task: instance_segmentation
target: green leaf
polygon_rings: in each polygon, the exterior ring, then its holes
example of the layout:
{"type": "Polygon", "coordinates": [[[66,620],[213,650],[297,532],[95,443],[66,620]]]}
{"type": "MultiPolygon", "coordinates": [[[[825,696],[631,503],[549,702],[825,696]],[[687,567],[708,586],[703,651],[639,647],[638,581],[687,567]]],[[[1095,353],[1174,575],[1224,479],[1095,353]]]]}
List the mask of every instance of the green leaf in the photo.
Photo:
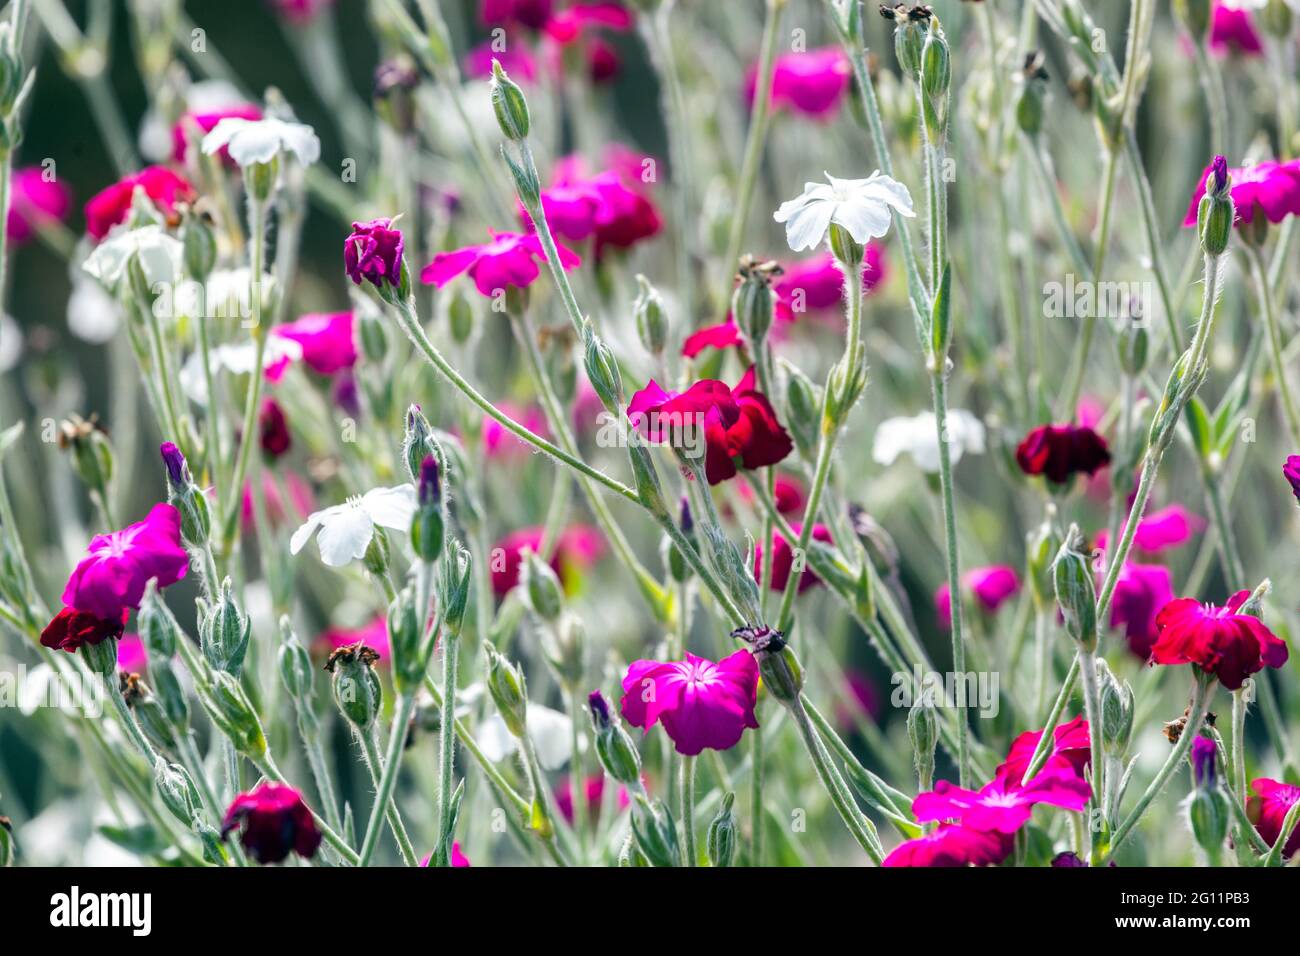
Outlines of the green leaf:
{"type": "Polygon", "coordinates": [[[1192,435],[1193,442],[1201,458],[1206,459],[1211,455],[1215,442],[1215,433],[1204,404],[1199,398],[1194,396],[1188,403],[1186,407],[1186,414],[1188,425],[1192,435]]]}

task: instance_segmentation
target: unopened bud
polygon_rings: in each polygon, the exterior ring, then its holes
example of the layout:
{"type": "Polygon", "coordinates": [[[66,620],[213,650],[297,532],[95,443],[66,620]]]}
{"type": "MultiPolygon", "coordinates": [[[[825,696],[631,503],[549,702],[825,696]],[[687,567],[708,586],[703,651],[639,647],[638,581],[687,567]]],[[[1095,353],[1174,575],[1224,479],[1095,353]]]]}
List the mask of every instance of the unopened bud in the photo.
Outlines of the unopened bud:
{"type": "Polygon", "coordinates": [[[181,765],[170,763],[161,757],[156,760],[154,767],[154,782],[163,804],[172,816],[188,828],[200,814],[201,801],[194,783],[188,772],[181,765]]]}
{"type": "Polygon", "coordinates": [[[637,848],[653,867],[674,867],[680,865],[681,857],[674,818],[666,804],[662,800],[649,801],[638,793],[631,819],[631,825],[637,848]]]}
{"type": "Polygon", "coordinates": [[[584,366],[589,382],[607,411],[613,414],[618,414],[623,395],[621,377],[617,361],[607,345],[594,331],[589,322],[585,322],[582,331],[584,358],[584,366]]]}
{"type": "Polygon", "coordinates": [[[554,622],[559,618],[564,606],[563,590],[558,577],[552,568],[532,550],[526,550],[522,564],[522,589],[528,608],[544,620],[554,622]]]}
{"type": "Polygon", "coordinates": [[[708,826],[706,845],[709,861],[715,867],[729,867],[734,857],[737,838],[735,820],[732,810],[735,797],[734,792],[728,791],[723,797],[719,811],[708,826]]]}
{"type": "Polygon", "coordinates": [[[1116,756],[1123,755],[1127,750],[1132,733],[1134,718],[1134,694],[1128,681],[1121,682],[1112,672],[1104,660],[1098,658],[1096,665],[1101,707],[1102,741],[1106,752],[1116,756]]]}
{"type": "Polygon", "coordinates": [[[1231,195],[1231,180],[1225,158],[1220,155],[1215,157],[1206,180],[1206,191],[1198,206],[1198,233],[1203,251],[1210,256],[1220,256],[1226,249],[1230,240],[1235,213],[1235,208],[1231,195]]]}
{"type": "Polygon", "coordinates": [[[278,654],[278,669],[281,682],[289,696],[297,702],[306,702],[312,699],[314,688],[314,670],[308,653],[296,636],[286,615],[279,620],[282,639],[278,654]]]}
{"type": "Polygon", "coordinates": [[[420,467],[417,488],[418,505],[412,519],[410,538],[413,551],[419,560],[431,564],[437,560],[442,551],[444,543],[444,528],[441,485],[438,462],[432,454],[425,456],[420,467]]]}
{"type": "Polygon", "coordinates": [[[487,685],[494,702],[510,733],[517,738],[522,738],[526,732],[527,695],[524,677],[508,660],[492,648],[486,647],[488,662],[487,685]]]}
{"type": "Polygon", "coordinates": [[[530,117],[525,95],[520,87],[509,78],[498,60],[492,61],[492,74],[490,84],[490,91],[492,106],[502,133],[508,139],[518,142],[528,138],[530,127],[530,117]]]}
{"type": "Polygon", "coordinates": [[[643,274],[636,275],[639,290],[633,308],[635,322],[640,340],[644,348],[653,355],[657,356],[661,355],[665,347],[667,337],[668,323],[662,299],[657,291],[649,282],[643,274]]]}
{"type": "Polygon", "coordinates": [[[1068,635],[1086,648],[1095,648],[1097,639],[1095,598],[1095,584],[1089,560],[1078,550],[1084,540],[1076,524],[1071,526],[1052,566],[1054,587],[1057,603],[1061,611],[1068,635]]]}
{"type": "Polygon", "coordinates": [[[258,760],[265,755],[267,746],[263,730],[256,713],[237,679],[227,672],[215,671],[210,684],[198,688],[200,699],[217,729],[229,738],[239,752],[258,760]]]}
{"type": "Polygon", "coordinates": [[[609,704],[600,691],[596,690],[589,695],[588,702],[595,742],[595,750],[602,766],[612,779],[627,785],[635,784],[640,774],[640,761],[639,754],[632,739],[616,716],[612,714],[609,704]]]}
{"type": "Polygon", "coordinates": [[[781,268],[776,262],[760,262],[747,254],[740,260],[737,284],[732,299],[732,313],[734,322],[750,343],[757,347],[766,337],[773,321],[774,301],[771,285],[773,278],[781,274],[781,268]]]}
{"type": "Polygon", "coordinates": [[[251,629],[250,619],[242,613],[234,598],[231,580],[228,576],[223,582],[215,604],[208,609],[199,626],[200,643],[205,657],[214,669],[238,676],[246,655],[251,629]]]}
{"type": "Polygon", "coordinates": [[[398,693],[414,693],[422,683],[427,662],[423,657],[421,616],[417,607],[412,588],[408,587],[397,594],[388,607],[387,624],[393,680],[398,693]]]}
{"type": "Polygon", "coordinates": [[[157,586],[157,578],[151,578],[148,583],[137,616],[137,629],[140,637],[150,655],[162,659],[171,658],[176,652],[177,641],[181,639],[179,626],[169,609],[163,601],[157,586]]]}
{"type": "Polygon", "coordinates": [[[761,625],[756,627],[748,626],[734,630],[731,635],[749,644],[754,655],[765,688],[776,699],[785,703],[793,702],[801,692],[803,684],[803,672],[797,658],[787,644],[780,631],[761,625]]]}
{"type": "Polygon", "coordinates": [[[914,690],[914,699],[906,720],[906,726],[913,753],[914,765],[919,779],[927,782],[933,779],[938,732],[937,719],[934,707],[918,685],[914,690]]]}

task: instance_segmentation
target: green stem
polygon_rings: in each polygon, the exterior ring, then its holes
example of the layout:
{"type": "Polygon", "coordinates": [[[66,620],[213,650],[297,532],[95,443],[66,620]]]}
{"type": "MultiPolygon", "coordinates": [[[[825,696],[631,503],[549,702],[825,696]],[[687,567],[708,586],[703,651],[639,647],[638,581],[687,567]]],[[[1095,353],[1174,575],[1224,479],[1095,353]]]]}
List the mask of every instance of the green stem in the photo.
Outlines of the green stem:
{"type": "MultiPolygon", "coordinates": [[[[441,721],[439,736],[439,788],[438,811],[438,840],[441,847],[451,836],[451,823],[456,734],[454,725],[445,720],[441,721]]],[[[443,714],[455,714],[459,653],[459,638],[446,633],[444,637],[442,686],[443,692],[443,714]]],[[[450,859],[450,845],[446,845],[445,856],[450,859]]]]}
{"type": "Polygon", "coordinates": [[[680,763],[680,814],[684,840],[683,851],[687,867],[697,867],[698,861],[695,834],[694,814],[695,810],[695,772],[696,758],[692,756],[684,756],[680,763]]]}
{"type": "Polygon", "coordinates": [[[1259,250],[1248,243],[1242,243],[1250,263],[1267,331],[1274,374],[1284,419],[1294,445],[1300,445],[1300,415],[1292,393],[1285,361],[1280,327],[1264,262],[1259,250]]]}
{"type": "Polygon", "coordinates": [[[356,736],[376,790],[376,796],[356,865],[367,866],[377,844],[381,820],[386,818],[407,867],[418,865],[418,860],[392,796],[404,743],[406,729],[414,703],[413,695],[404,695],[398,702],[396,720],[390,734],[387,761],[382,763],[370,728],[356,728],[356,736]]]}

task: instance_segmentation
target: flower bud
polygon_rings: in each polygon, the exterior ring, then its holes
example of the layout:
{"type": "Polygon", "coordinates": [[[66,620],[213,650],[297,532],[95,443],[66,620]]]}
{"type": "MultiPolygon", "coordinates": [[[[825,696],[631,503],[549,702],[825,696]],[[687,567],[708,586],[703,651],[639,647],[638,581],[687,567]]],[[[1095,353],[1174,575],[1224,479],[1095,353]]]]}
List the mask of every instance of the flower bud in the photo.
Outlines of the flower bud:
{"type": "Polygon", "coordinates": [[[150,656],[169,660],[176,652],[177,641],[182,639],[178,623],[162,599],[157,586],[157,578],[151,578],[147,584],[137,616],[137,630],[150,656]]]}
{"type": "Polygon", "coordinates": [[[951,75],[950,53],[948,43],[936,17],[931,17],[921,54],[921,85],[938,128],[932,131],[942,133],[945,126],[951,75]]]}
{"type": "Polygon", "coordinates": [[[201,815],[201,801],[194,783],[188,772],[179,764],[170,763],[159,756],[154,765],[154,782],[163,804],[172,815],[187,828],[201,815]]]}
{"type": "Polygon", "coordinates": [[[0,816],[0,868],[12,866],[15,856],[14,838],[12,832],[12,824],[8,816],[0,816]]]}
{"type": "Polygon", "coordinates": [[[652,867],[674,867],[680,865],[681,857],[674,818],[666,804],[660,800],[650,801],[638,793],[635,797],[636,804],[631,817],[632,832],[638,849],[652,867]]]}
{"type": "Polygon", "coordinates": [[[381,527],[375,525],[371,539],[363,556],[362,561],[367,571],[378,579],[386,576],[388,572],[390,556],[390,548],[386,531],[381,527]]]}
{"type": "Polygon", "coordinates": [[[1021,75],[1022,79],[1020,94],[1016,106],[1017,125],[1027,135],[1032,137],[1041,132],[1048,75],[1043,66],[1043,54],[1039,51],[1032,51],[1026,55],[1021,75]]]}
{"type": "Polygon", "coordinates": [[[414,693],[422,683],[427,662],[423,654],[421,622],[412,587],[407,587],[397,594],[389,605],[387,613],[387,626],[394,685],[399,693],[414,693]]]}
{"type": "Polygon", "coordinates": [[[472,554],[453,538],[449,543],[441,565],[441,593],[443,605],[443,626],[450,639],[460,638],[468,604],[472,581],[472,554]]]}
{"type": "Polygon", "coordinates": [[[492,106],[502,133],[507,139],[518,142],[528,138],[530,127],[530,116],[525,96],[521,88],[509,78],[498,60],[494,59],[492,63],[492,74],[490,82],[490,91],[492,106]]]}
{"type": "Polygon", "coordinates": [[[431,564],[437,560],[442,551],[444,542],[444,529],[441,486],[438,463],[433,455],[426,455],[421,463],[418,481],[418,505],[412,519],[410,538],[413,551],[419,560],[431,564]]]}
{"type": "Polygon", "coordinates": [[[472,336],[474,327],[474,311],[472,303],[458,283],[452,290],[447,309],[448,321],[453,341],[460,345],[466,344],[472,336]]]}
{"type": "Polygon", "coordinates": [[[731,865],[736,850],[736,828],[734,816],[732,812],[735,796],[734,792],[728,791],[723,797],[719,811],[708,826],[706,844],[708,857],[713,867],[727,867],[731,865]]]}
{"type": "Polygon", "coordinates": [[[189,725],[190,715],[188,697],[171,659],[151,659],[149,666],[149,674],[152,684],[154,695],[168,718],[179,731],[186,732],[189,725]]]}
{"type": "Polygon", "coordinates": [[[530,549],[524,552],[521,574],[523,586],[522,590],[527,606],[543,620],[554,623],[559,617],[564,605],[563,591],[558,577],[552,568],[530,549]]]}
{"type": "Polygon", "coordinates": [[[59,447],[70,451],[74,469],[85,486],[93,495],[103,498],[108,494],[108,485],[113,475],[114,459],[111,444],[96,415],[92,414],[88,420],[74,414],[59,424],[57,438],[59,447]]]}
{"type": "Polygon", "coordinates": [[[1197,44],[1203,44],[1207,39],[1212,21],[1213,0],[1173,0],[1173,10],[1175,15],[1197,44]]]}
{"type": "Polygon", "coordinates": [[[413,404],[408,407],[403,442],[403,458],[410,481],[417,484],[420,480],[422,466],[426,457],[432,454],[441,468],[445,462],[445,455],[419,405],[413,404]]]}
{"type": "Polygon", "coordinates": [[[787,371],[786,402],[788,413],[788,428],[801,454],[810,459],[815,456],[820,438],[820,423],[822,415],[822,401],[817,388],[805,374],[793,366],[787,364],[782,366],[787,371]]]}
{"type": "Polygon", "coordinates": [[[510,733],[517,738],[522,738],[526,732],[527,695],[524,677],[508,660],[491,647],[486,647],[488,662],[487,685],[493,700],[510,733]]]}
{"type": "Polygon", "coordinates": [[[1119,682],[1104,660],[1098,658],[1096,665],[1101,707],[1102,743],[1107,753],[1116,756],[1123,755],[1127,750],[1132,733],[1134,717],[1134,696],[1131,686],[1127,681],[1119,682]]]}
{"type": "Polygon", "coordinates": [[[413,127],[415,113],[414,92],[419,82],[419,75],[410,61],[404,57],[381,62],[376,68],[373,79],[372,98],[377,112],[383,120],[399,133],[409,133],[413,127]]]}
{"type": "Polygon", "coordinates": [[[1088,558],[1078,550],[1084,540],[1076,524],[1071,526],[1052,566],[1055,595],[1063,617],[1067,634],[1087,649],[1095,649],[1097,638],[1094,577],[1088,558]]]}
{"type": "Polygon", "coordinates": [[[1055,525],[1055,505],[1049,505],[1047,515],[1042,523],[1033,531],[1028,534],[1026,544],[1028,578],[1036,608],[1043,611],[1054,599],[1054,578],[1053,561],[1061,545],[1061,540],[1055,525]]]}
{"type": "Polygon", "coordinates": [[[1211,789],[1198,789],[1192,794],[1188,807],[1188,821],[1194,838],[1197,844],[1207,855],[1212,863],[1217,859],[1227,836],[1230,812],[1226,797],[1218,787],[1211,789]]]}
{"type": "Polygon", "coordinates": [[[282,616],[280,620],[281,642],[278,654],[278,667],[281,683],[290,697],[297,703],[308,703],[313,696],[314,686],[314,671],[310,656],[297,637],[292,628],[288,616],[282,616]]]}
{"type": "MultiPolygon", "coordinates": [[[[688,561],[671,537],[665,535],[662,544],[662,559],[672,580],[683,583],[691,578],[693,571],[688,561]]],[[[683,534],[693,546],[695,542],[694,525],[688,499],[684,495],[681,500],[679,526],[683,534]]]]}
{"type": "Polygon", "coordinates": [[[751,344],[758,348],[768,334],[773,321],[774,301],[771,286],[772,279],[783,272],[776,262],[759,262],[747,254],[740,260],[738,277],[739,281],[734,290],[732,301],[732,316],[737,326],[751,344]]]}
{"type": "MultiPolygon", "coordinates": [[[[217,243],[210,218],[195,212],[185,216],[180,231],[180,237],[183,248],[183,259],[187,275],[199,282],[206,282],[215,265],[217,257],[217,243]]],[[[197,321],[205,321],[201,316],[197,321]]]]}
{"type": "Polygon", "coordinates": [[[938,732],[937,718],[933,704],[918,686],[915,690],[915,698],[907,716],[906,725],[913,752],[914,764],[919,780],[926,782],[933,780],[938,732]]]}
{"type": "Polygon", "coordinates": [[[160,446],[160,453],[167,470],[168,500],[178,511],[181,517],[181,531],[183,540],[192,547],[201,548],[209,541],[211,522],[208,498],[192,479],[185,457],[174,443],[167,441],[160,446]]]}
{"type": "Polygon", "coordinates": [[[619,852],[617,864],[619,868],[649,867],[650,863],[638,848],[634,835],[629,832],[625,838],[619,852]]]}
{"type": "Polygon", "coordinates": [[[231,579],[227,577],[222,583],[217,602],[209,608],[199,623],[200,642],[205,657],[214,669],[238,676],[246,654],[251,630],[250,619],[241,612],[233,596],[231,579]]]}
{"type": "Polygon", "coordinates": [[[627,785],[636,783],[640,775],[640,757],[633,741],[617,717],[613,716],[608,702],[600,691],[596,690],[589,695],[588,702],[594,736],[596,752],[602,766],[612,779],[627,785]]]}
{"type": "Polygon", "coordinates": [[[584,322],[582,333],[584,353],[584,366],[589,382],[607,411],[613,414],[619,414],[619,407],[622,403],[623,392],[620,372],[617,361],[606,344],[594,331],[589,322],[584,322]]]}
{"type": "Polygon", "coordinates": [[[123,696],[140,728],[156,749],[169,753],[176,753],[179,742],[176,727],[158,699],[137,675],[122,672],[120,684],[123,696]]]}
{"type": "Polygon", "coordinates": [[[330,656],[324,668],[332,674],[332,687],[335,703],[344,717],[360,731],[367,731],[377,717],[382,707],[382,687],[373,667],[379,658],[378,652],[361,641],[352,645],[336,649],[330,656]]]}
{"type": "Polygon", "coordinates": [[[904,74],[914,76],[919,73],[921,66],[921,56],[925,41],[926,27],[924,17],[914,17],[903,2],[890,7],[882,4],[880,10],[882,17],[895,22],[894,40],[896,56],[904,74]]]}
{"type": "Polygon", "coordinates": [[[1279,41],[1285,41],[1290,36],[1295,20],[1292,4],[1287,0],[1268,0],[1267,4],[1255,14],[1258,21],[1264,30],[1279,41]]]}
{"type": "Polygon", "coordinates": [[[1126,375],[1136,378],[1141,375],[1146,366],[1149,347],[1149,338],[1145,321],[1137,321],[1129,320],[1124,323],[1116,339],[1116,344],[1120,367],[1126,375]]]}
{"type": "Polygon", "coordinates": [[[249,196],[253,200],[260,203],[265,203],[270,200],[275,188],[279,172],[279,156],[278,151],[268,162],[255,162],[243,167],[243,176],[245,187],[249,196]]]}
{"type": "Polygon", "coordinates": [[[260,721],[238,680],[226,671],[215,671],[211,683],[197,687],[200,700],[209,716],[218,729],[230,739],[238,751],[254,759],[259,759],[266,754],[267,745],[260,721]]]}
{"type": "Polygon", "coordinates": [[[738,628],[730,635],[749,644],[755,657],[764,686],[774,698],[785,703],[793,702],[801,692],[803,684],[803,672],[797,658],[787,645],[781,632],[763,625],[738,628]]]}
{"type": "Polygon", "coordinates": [[[633,306],[635,323],[641,343],[648,352],[657,357],[663,353],[667,337],[668,323],[662,299],[657,291],[649,282],[644,275],[638,274],[636,278],[639,290],[633,306]]]}
{"type": "Polygon", "coordinates": [[[356,309],[356,337],[360,341],[362,353],[368,361],[377,365],[382,363],[389,352],[391,336],[388,325],[373,309],[356,309]]]}
{"type": "Polygon", "coordinates": [[[1213,738],[1201,735],[1197,737],[1193,744],[1190,757],[1194,787],[1198,789],[1214,789],[1217,785],[1217,745],[1213,738]]]}
{"type": "Polygon", "coordinates": [[[543,629],[541,644],[544,655],[564,687],[571,688],[579,684],[585,671],[586,636],[581,619],[572,613],[564,612],[558,621],[543,629]]]}
{"type": "Polygon", "coordinates": [[[113,636],[108,636],[96,643],[83,643],[80,648],[83,660],[91,672],[102,676],[107,680],[115,680],[117,671],[118,647],[118,638],[113,636]]]}
{"type": "Polygon", "coordinates": [[[1203,251],[1209,256],[1219,256],[1226,250],[1231,236],[1235,210],[1230,190],[1231,182],[1225,158],[1220,155],[1215,157],[1206,181],[1206,191],[1198,206],[1198,233],[1203,251]]]}

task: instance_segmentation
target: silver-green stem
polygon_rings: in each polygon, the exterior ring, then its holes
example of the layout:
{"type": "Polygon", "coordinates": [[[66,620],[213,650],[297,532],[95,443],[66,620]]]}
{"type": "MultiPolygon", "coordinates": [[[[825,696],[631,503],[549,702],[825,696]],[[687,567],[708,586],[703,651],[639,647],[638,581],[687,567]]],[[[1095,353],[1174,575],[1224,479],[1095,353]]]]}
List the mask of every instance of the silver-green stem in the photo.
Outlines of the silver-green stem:
{"type": "Polygon", "coordinates": [[[399,699],[397,707],[397,718],[390,734],[387,760],[381,763],[379,751],[375,743],[371,728],[356,728],[355,735],[362,750],[372,781],[376,788],[376,795],[356,866],[367,866],[377,844],[381,820],[386,818],[406,865],[417,866],[418,860],[398,810],[391,797],[396,778],[407,727],[414,704],[414,696],[408,694],[399,699]]]}

